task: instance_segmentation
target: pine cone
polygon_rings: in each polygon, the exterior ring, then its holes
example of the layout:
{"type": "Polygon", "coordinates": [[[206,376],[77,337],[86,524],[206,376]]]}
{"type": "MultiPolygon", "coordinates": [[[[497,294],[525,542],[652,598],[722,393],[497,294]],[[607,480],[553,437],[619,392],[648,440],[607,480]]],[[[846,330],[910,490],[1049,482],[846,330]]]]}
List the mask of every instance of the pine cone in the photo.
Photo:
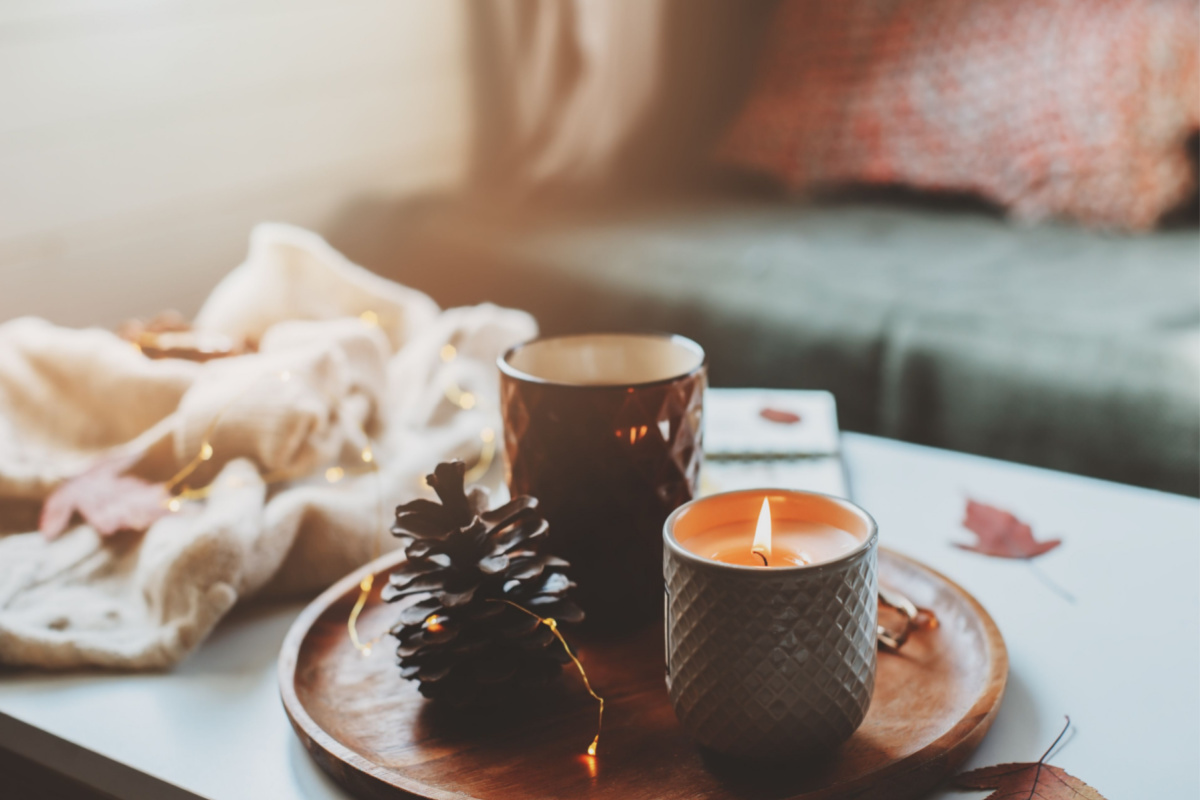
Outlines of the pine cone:
{"type": "Polygon", "coordinates": [[[570,659],[550,630],[532,616],[501,601],[509,601],[541,617],[568,623],[582,621],[583,612],[565,597],[574,585],[563,572],[570,565],[560,558],[537,552],[549,526],[536,512],[537,500],[523,495],[494,510],[487,510],[488,493],[480,487],[464,492],[465,464],[458,461],[440,464],[427,480],[442,502],[419,499],[397,507],[394,534],[407,540],[405,564],[391,574],[381,594],[385,601],[409,600],[391,633],[399,639],[398,654],[402,677],[419,681],[421,694],[458,706],[493,705],[550,681],[570,659]]]}

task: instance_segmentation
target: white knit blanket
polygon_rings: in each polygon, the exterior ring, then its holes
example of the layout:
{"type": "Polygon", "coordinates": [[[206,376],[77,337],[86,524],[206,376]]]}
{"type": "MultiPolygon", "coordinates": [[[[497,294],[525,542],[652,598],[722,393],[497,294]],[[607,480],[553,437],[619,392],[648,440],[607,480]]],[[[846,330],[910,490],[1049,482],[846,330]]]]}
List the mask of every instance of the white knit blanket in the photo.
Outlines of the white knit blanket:
{"type": "Polygon", "coordinates": [[[187,656],[241,598],[314,593],[374,555],[394,506],[422,492],[421,476],[446,457],[477,458],[488,430],[499,431],[495,360],[506,347],[537,333],[529,315],[488,305],[441,311],[429,297],[355,267],[313,233],[282,225],[262,225],[253,232],[249,257],[217,286],[194,321],[196,329],[259,340],[257,353],[202,363],[151,359],[109,331],[65,329],[31,317],[0,324],[0,663],[62,668],[90,665],[125,669],[164,668],[187,656]],[[104,538],[80,523],[52,542],[36,532],[38,510],[47,494],[105,453],[141,453],[137,474],[164,481],[195,457],[213,421],[211,458],[188,481],[191,486],[210,485],[208,497],[185,502],[142,534],[104,538]],[[330,465],[358,463],[368,446],[380,472],[349,469],[336,484],[325,478],[330,465]],[[447,400],[448,386],[481,398],[469,411],[447,400]],[[303,476],[282,482],[263,481],[280,474],[303,476]]]}

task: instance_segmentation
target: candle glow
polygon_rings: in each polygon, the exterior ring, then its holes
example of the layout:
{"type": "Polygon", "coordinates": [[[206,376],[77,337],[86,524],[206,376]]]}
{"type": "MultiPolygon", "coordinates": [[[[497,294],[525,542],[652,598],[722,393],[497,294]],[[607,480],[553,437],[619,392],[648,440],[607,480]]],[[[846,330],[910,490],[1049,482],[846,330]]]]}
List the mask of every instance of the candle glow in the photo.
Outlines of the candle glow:
{"type": "Polygon", "coordinates": [[[835,559],[849,552],[859,545],[861,540],[853,534],[822,521],[798,519],[789,513],[786,504],[779,510],[782,499],[776,496],[777,506],[773,508],[770,496],[762,496],[761,506],[756,498],[757,521],[723,518],[710,524],[700,526],[684,538],[685,547],[706,557],[726,563],[763,568],[806,566],[835,559]],[[782,517],[775,519],[777,511],[782,517]]]}

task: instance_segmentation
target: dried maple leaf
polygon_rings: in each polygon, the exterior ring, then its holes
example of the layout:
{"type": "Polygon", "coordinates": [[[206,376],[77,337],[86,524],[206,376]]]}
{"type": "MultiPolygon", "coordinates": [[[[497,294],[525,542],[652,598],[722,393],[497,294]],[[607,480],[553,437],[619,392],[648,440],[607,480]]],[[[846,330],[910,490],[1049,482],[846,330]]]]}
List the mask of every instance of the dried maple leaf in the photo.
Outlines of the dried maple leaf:
{"type": "Polygon", "coordinates": [[[1028,559],[1043,554],[1061,545],[1061,539],[1042,541],[1035,540],[1030,526],[1007,511],[968,499],[963,526],[977,535],[979,541],[974,544],[954,543],[958,548],[998,557],[1028,559]]]}
{"type": "Polygon", "coordinates": [[[1045,760],[1070,727],[1070,721],[1067,717],[1067,722],[1060,734],[1037,762],[1004,764],[979,769],[958,775],[953,782],[954,788],[966,790],[994,790],[985,800],[1106,800],[1097,790],[1059,768],[1046,764],[1045,760]]]}
{"type": "Polygon", "coordinates": [[[771,422],[782,424],[794,424],[799,423],[802,419],[800,415],[790,411],[768,407],[765,407],[759,411],[761,417],[771,422]]]}
{"type": "Polygon", "coordinates": [[[107,536],[123,530],[144,531],[168,511],[169,493],[165,484],[148,482],[138,477],[122,474],[140,458],[140,454],[102,458],[82,473],[58,486],[44,501],[38,527],[45,538],[52,541],[66,531],[77,513],[101,535],[107,536]]]}
{"type": "Polygon", "coordinates": [[[133,344],[146,356],[151,359],[176,358],[202,362],[218,358],[240,355],[255,349],[249,341],[237,341],[225,335],[209,331],[195,331],[178,311],[169,310],[159,313],[148,321],[133,319],[122,323],[117,330],[117,335],[133,344]]]}
{"type": "Polygon", "coordinates": [[[1105,800],[1097,790],[1059,768],[1038,762],[1034,763],[1012,763],[979,769],[960,775],[955,779],[954,786],[959,789],[996,790],[984,800],[1084,800],[1105,800]]]}

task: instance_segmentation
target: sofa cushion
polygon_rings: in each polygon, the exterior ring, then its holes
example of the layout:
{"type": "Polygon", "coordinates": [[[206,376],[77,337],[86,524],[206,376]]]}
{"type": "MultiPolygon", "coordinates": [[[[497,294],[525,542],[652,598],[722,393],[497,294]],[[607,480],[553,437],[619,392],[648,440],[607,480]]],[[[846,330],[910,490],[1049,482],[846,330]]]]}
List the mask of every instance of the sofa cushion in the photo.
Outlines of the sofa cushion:
{"type": "Polygon", "coordinates": [[[770,174],[797,191],[838,184],[900,184],[931,190],[973,192],[1003,205],[1020,218],[1068,217],[1101,227],[1145,230],[1196,190],[1195,167],[1189,163],[1185,142],[1200,126],[1200,5],[1193,0],[1107,0],[928,0],[918,3],[871,0],[786,0],[775,10],[757,81],[721,150],[728,161],[770,174]]]}
{"type": "Polygon", "coordinates": [[[548,333],[601,329],[662,329],[687,334],[707,348],[714,385],[825,388],[836,393],[842,427],[1194,495],[1200,486],[1200,242],[1195,228],[1137,236],[1106,235],[1067,226],[1019,227],[984,213],[857,202],[811,206],[728,199],[598,208],[439,213],[425,218],[405,255],[404,279],[450,305],[487,300],[528,309],[548,333]]]}

